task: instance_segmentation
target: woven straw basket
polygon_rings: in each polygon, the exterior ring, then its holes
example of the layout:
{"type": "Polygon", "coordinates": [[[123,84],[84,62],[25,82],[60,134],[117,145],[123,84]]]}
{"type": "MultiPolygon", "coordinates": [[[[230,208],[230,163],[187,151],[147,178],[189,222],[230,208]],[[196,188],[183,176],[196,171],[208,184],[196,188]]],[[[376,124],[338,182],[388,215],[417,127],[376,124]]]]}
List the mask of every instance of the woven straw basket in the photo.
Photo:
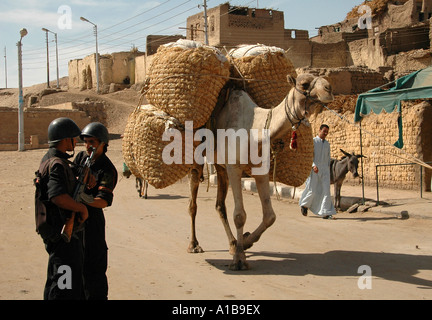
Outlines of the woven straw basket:
{"type": "Polygon", "coordinates": [[[172,148],[175,142],[167,141],[162,141],[163,134],[168,127],[176,129],[181,125],[178,120],[151,105],[145,105],[137,108],[129,118],[127,129],[133,126],[133,130],[125,131],[123,142],[123,155],[125,161],[132,173],[136,170],[140,177],[148,181],[150,185],[158,189],[164,188],[175,183],[186,175],[192,165],[190,164],[185,164],[185,158],[183,150],[184,142],[184,135],[183,133],[181,141],[173,139],[179,143],[175,149],[183,153],[181,163],[166,164],[163,158],[163,150],[170,143],[172,148]]]}
{"type": "MultiPolygon", "coordinates": [[[[309,175],[312,167],[314,152],[312,130],[311,126],[307,126],[303,124],[296,130],[297,136],[297,148],[295,151],[290,149],[291,131],[287,135],[282,141],[284,146],[281,151],[279,145],[273,145],[273,148],[276,153],[276,181],[288,185],[296,187],[300,186],[305,182],[309,175]]],[[[269,176],[270,174],[270,180],[273,181],[274,161],[271,161],[269,176]]]]}
{"type": "Polygon", "coordinates": [[[145,95],[148,102],[179,120],[183,125],[187,121],[193,121],[193,127],[198,128],[204,125],[209,118],[216,104],[219,93],[229,78],[229,62],[216,48],[200,45],[195,42],[182,40],[184,41],[160,47],[155,55],[149,71],[149,87],[145,95]]]}
{"type": "MultiPolygon", "coordinates": [[[[271,160],[269,172],[270,181],[276,181],[284,184],[296,187],[301,186],[309,176],[313,161],[313,154],[314,150],[312,132],[312,127],[301,124],[296,131],[297,135],[297,148],[295,151],[290,149],[290,144],[292,131],[289,132],[284,139],[276,141],[272,141],[272,149],[276,154],[276,170],[275,175],[276,179],[274,179],[274,158],[271,154],[271,160]]],[[[245,170],[248,175],[251,175],[251,169],[249,168],[245,170]]]]}
{"type": "Polygon", "coordinates": [[[133,175],[138,178],[142,178],[140,173],[135,163],[134,144],[133,138],[136,120],[137,116],[139,115],[140,109],[136,108],[129,116],[125,129],[122,142],[122,152],[125,163],[133,175]]]}
{"type": "Polygon", "coordinates": [[[239,87],[245,85],[245,89],[257,105],[263,108],[269,109],[280,104],[288,93],[291,87],[287,81],[287,74],[296,77],[296,72],[292,63],[286,56],[284,50],[276,47],[271,47],[263,45],[243,45],[230,51],[229,56],[231,67],[231,77],[248,79],[244,81],[238,81],[239,87]]]}

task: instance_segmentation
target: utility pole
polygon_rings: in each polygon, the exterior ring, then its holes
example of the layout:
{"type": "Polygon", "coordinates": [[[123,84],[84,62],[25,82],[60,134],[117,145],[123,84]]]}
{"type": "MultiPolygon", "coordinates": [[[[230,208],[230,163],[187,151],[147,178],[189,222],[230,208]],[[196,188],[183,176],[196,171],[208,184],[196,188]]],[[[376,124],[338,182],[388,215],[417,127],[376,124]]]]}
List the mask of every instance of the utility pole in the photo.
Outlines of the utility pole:
{"type": "Polygon", "coordinates": [[[48,35],[48,29],[44,28],[41,29],[46,32],[46,52],[47,58],[47,88],[51,87],[50,86],[49,81],[49,52],[48,35]]]}
{"type": "Polygon", "coordinates": [[[204,24],[205,40],[205,45],[209,45],[208,34],[208,27],[207,10],[207,5],[206,0],[204,0],[204,24]]]}
{"type": "Polygon", "coordinates": [[[4,52],[5,68],[5,88],[7,88],[7,62],[6,49],[6,45],[4,48],[4,52]]]}
{"type": "Polygon", "coordinates": [[[20,39],[17,44],[18,48],[18,60],[19,82],[19,99],[18,122],[18,151],[25,151],[24,129],[24,125],[23,102],[23,96],[22,65],[22,38],[26,36],[28,32],[25,28],[20,30],[20,39]]]}
{"type": "MultiPolygon", "coordinates": [[[[57,82],[57,90],[60,86],[59,85],[59,74],[58,57],[58,48],[57,33],[51,31],[45,28],[43,28],[41,29],[47,33],[47,62],[48,60],[48,32],[53,33],[55,37],[56,51],[56,64],[57,82]]],[[[47,66],[47,70],[49,68],[48,64],[47,66]]],[[[49,75],[48,76],[49,78],[49,75]]]]}
{"type": "Polygon", "coordinates": [[[87,19],[83,17],[80,17],[80,20],[87,22],[93,25],[95,38],[96,38],[96,75],[97,89],[97,93],[99,93],[99,63],[98,50],[98,46],[97,29],[97,25],[87,19]]]}
{"type": "Polygon", "coordinates": [[[57,33],[54,33],[55,37],[56,49],[56,68],[57,84],[57,88],[58,90],[60,86],[59,85],[59,73],[58,56],[58,46],[57,37],[57,33]]]}

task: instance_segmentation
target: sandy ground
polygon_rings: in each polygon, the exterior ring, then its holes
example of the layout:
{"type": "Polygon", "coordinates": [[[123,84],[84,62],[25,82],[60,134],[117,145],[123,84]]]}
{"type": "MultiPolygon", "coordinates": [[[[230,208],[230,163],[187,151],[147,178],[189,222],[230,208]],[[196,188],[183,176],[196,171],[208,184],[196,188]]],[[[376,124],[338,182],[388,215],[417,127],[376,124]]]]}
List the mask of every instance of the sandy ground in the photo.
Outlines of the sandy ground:
{"type": "MultiPolygon", "coordinates": [[[[201,254],[186,253],[190,232],[190,221],[187,210],[188,202],[188,189],[187,178],[164,190],[149,189],[149,199],[140,199],[136,193],[134,180],[123,178],[120,174],[113,205],[105,210],[109,253],[109,299],[195,300],[210,299],[230,301],[240,299],[252,300],[261,299],[277,300],[286,299],[432,299],[432,245],[430,232],[432,220],[412,218],[405,220],[379,213],[340,213],[337,220],[329,221],[314,216],[302,217],[295,202],[285,199],[272,201],[278,220],[247,253],[250,270],[238,272],[230,271],[228,266],[232,258],[228,252],[228,243],[221,223],[214,209],[216,188],[205,183],[201,185],[198,202],[199,209],[197,221],[198,239],[205,252],[201,254]]],[[[0,152],[1,173],[0,212],[0,299],[42,299],[48,255],[39,236],[35,234],[32,179],[45,150],[0,152]]],[[[259,224],[261,213],[258,195],[245,191],[245,201],[248,217],[245,230],[252,231],[259,224]]],[[[112,140],[108,153],[120,173],[122,168],[121,140],[112,140]]],[[[230,191],[226,200],[230,216],[234,207],[230,191]]],[[[80,145],[76,151],[84,149],[80,145]]]]}

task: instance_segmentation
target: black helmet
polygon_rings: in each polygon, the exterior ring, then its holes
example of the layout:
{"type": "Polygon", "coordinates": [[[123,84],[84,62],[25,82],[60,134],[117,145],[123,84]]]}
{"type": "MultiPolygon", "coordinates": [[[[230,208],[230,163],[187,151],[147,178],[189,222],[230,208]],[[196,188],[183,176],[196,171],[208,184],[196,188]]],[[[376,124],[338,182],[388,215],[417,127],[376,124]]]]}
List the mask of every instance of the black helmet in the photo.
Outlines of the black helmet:
{"type": "Polygon", "coordinates": [[[98,139],[108,145],[109,137],[108,131],[107,129],[102,123],[98,122],[93,122],[89,124],[82,130],[80,137],[84,141],[84,137],[88,136],[97,138],[98,139]]]}
{"type": "Polygon", "coordinates": [[[61,117],[56,119],[51,122],[48,128],[48,143],[52,144],[60,141],[66,138],[73,138],[79,136],[81,133],[81,131],[74,121],[70,119],[65,117],[61,117]]]}

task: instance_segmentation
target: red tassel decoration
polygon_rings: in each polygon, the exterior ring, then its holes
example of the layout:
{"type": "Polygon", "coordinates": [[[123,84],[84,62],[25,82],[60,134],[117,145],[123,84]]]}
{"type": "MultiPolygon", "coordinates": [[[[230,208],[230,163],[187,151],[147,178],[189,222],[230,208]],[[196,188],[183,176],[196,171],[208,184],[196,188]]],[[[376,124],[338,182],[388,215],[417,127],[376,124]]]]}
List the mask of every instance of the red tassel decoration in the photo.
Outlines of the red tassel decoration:
{"type": "Polygon", "coordinates": [[[297,135],[296,130],[293,130],[290,143],[290,149],[296,151],[297,149],[297,135]]]}

